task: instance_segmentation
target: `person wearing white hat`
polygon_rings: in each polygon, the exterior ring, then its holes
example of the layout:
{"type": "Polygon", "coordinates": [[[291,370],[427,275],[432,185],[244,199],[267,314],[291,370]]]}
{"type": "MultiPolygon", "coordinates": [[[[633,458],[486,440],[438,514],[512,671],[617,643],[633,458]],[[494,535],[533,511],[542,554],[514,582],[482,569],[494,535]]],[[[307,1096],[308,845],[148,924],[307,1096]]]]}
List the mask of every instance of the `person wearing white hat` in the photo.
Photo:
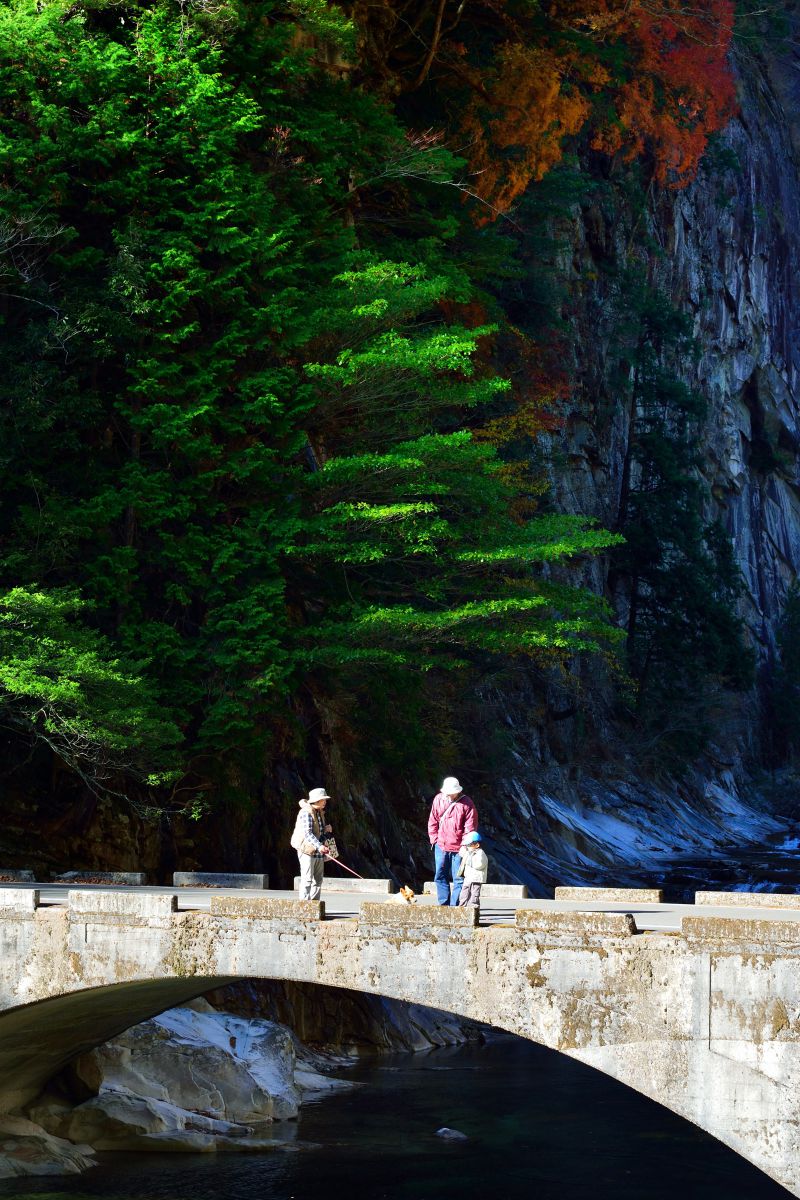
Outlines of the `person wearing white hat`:
{"type": "Polygon", "coordinates": [[[428,834],[435,858],[435,871],[434,878],[437,890],[437,901],[440,906],[458,905],[463,879],[458,873],[460,865],[460,850],[466,835],[475,831],[478,824],[477,810],[472,800],[464,794],[458,779],[454,777],[446,777],[433,800],[428,822],[428,834]]]}
{"type": "Polygon", "coordinates": [[[324,811],[329,797],[324,787],[318,787],[310,790],[308,798],[299,800],[299,811],[290,844],[298,853],[300,873],[299,899],[319,899],[324,875],[324,859],[330,855],[323,836],[331,831],[331,826],[325,824],[324,811]]]}

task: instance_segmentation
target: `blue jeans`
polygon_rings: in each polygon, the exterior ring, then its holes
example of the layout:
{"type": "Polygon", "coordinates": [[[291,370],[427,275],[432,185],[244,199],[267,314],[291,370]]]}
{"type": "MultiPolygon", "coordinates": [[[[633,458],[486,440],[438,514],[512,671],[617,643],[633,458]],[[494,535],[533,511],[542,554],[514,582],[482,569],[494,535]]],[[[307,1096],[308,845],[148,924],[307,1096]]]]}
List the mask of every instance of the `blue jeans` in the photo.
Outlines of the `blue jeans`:
{"type": "Polygon", "coordinates": [[[439,845],[434,844],[435,866],[434,880],[437,888],[437,901],[440,906],[457,906],[463,882],[463,877],[456,874],[461,862],[460,852],[449,852],[442,849],[439,845]],[[452,896],[449,888],[452,881],[452,896]]]}

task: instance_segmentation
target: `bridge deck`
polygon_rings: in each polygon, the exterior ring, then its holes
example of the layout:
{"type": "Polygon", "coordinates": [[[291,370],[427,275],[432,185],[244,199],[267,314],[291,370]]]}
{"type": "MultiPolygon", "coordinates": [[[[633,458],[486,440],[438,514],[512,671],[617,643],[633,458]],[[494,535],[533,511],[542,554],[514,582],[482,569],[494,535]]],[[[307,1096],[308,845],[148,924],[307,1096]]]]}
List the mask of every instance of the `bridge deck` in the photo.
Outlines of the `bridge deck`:
{"type": "MultiPolygon", "coordinates": [[[[530,909],[542,911],[631,913],[639,931],[680,932],[682,917],[700,913],[705,917],[751,918],[762,920],[800,920],[800,894],[796,898],[797,907],[769,907],[742,905],[683,904],[677,903],[646,903],[625,904],[607,901],[527,899],[495,900],[480,907],[480,925],[513,923],[516,909],[530,909]]],[[[261,898],[268,896],[288,899],[297,898],[292,891],[208,888],[141,886],[39,883],[6,885],[18,889],[39,889],[41,905],[65,905],[69,891],[117,891],[149,894],[176,895],[179,911],[209,911],[212,895],[261,898]]],[[[325,902],[326,917],[330,919],[357,918],[362,901],[393,902],[386,894],[362,892],[346,894],[323,887],[322,896],[325,902]]],[[[417,905],[436,905],[433,896],[417,896],[417,905]]]]}

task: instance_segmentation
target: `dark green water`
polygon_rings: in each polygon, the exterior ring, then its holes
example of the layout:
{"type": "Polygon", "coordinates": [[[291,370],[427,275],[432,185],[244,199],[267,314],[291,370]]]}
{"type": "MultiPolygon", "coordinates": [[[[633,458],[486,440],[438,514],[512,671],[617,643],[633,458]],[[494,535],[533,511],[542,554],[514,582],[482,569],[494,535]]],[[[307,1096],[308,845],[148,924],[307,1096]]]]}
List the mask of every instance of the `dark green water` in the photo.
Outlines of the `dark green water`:
{"type": "Polygon", "coordinates": [[[106,1197],[116,1200],[417,1200],[701,1200],[786,1200],[788,1193],[730,1151],[666,1111],[594,1071],[524,1041],[504,1037],[489,1045],[372,1060],[345,1074],[363,1085],[305,1108],[299,1121],[290,1125],[292,1142],[269,1156],[105,1155],[101,1167],[79,1178],[0,1182],[0,1197],[72,1200],[106,1197]],[[444,1142],[434,1131],[445,1125],[470,1135],[467,1143],[444,1142]]]}

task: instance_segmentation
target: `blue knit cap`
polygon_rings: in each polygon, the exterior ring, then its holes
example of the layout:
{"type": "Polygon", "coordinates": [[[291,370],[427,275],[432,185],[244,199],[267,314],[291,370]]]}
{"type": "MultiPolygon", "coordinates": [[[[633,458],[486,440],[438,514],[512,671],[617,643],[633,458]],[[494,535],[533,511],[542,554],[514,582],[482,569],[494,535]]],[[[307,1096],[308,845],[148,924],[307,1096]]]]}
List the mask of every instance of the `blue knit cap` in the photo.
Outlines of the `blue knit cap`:
{"type": "Polygon", "coordinates": [[[467,835],[464,840],[463,844],[467,845],[476,843],[480,843],[481,839],[480,835],[476,832],[472,832],[467,835]]]}

